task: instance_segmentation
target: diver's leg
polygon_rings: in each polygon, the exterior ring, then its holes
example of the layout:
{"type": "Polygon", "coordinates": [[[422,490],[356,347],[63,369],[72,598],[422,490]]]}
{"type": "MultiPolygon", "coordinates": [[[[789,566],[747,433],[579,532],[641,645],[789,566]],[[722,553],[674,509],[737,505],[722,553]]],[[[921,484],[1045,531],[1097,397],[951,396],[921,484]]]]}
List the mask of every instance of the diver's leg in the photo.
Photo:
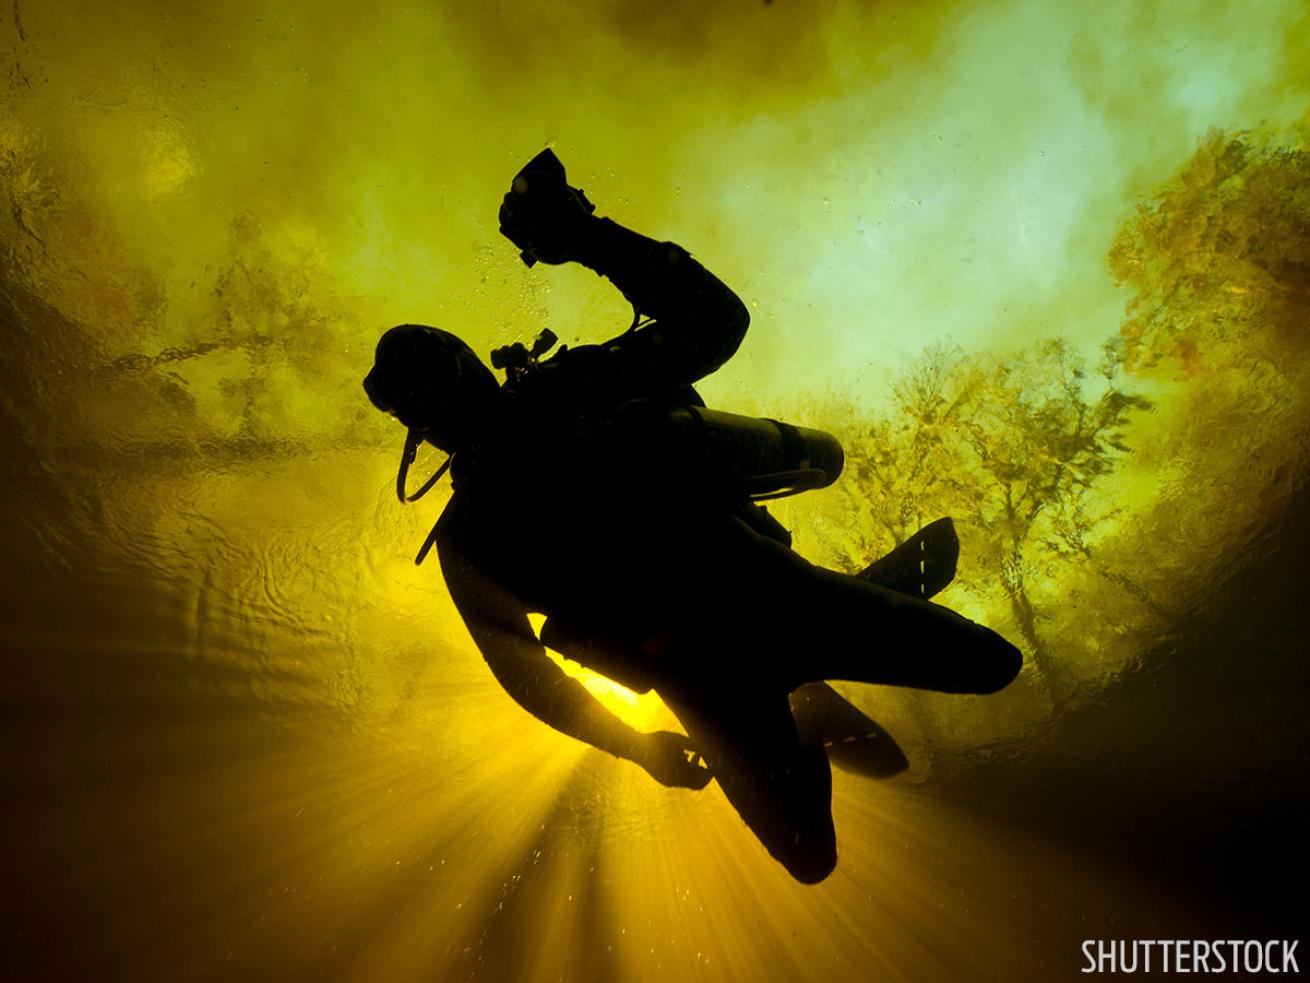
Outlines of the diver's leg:
{"type": "Polygon", "coordinates": [[[661,696],[683,724],[731,804],[773,857],[801,882],[814,884],[828,876],[836,865],[835,833],[831,813],[831,772],[824,749],[800,745],[784,688],[752,686],[749,681],[715,682],[685,678],[676,687],[660,688],[661,696]]]}
{"type": "Polygon", "coordinates": [[[996,633],[942,606],[884,589],[861,579],[812,565],[794,575],[790,596],[779,603],[796,605],[798,617],[773,637],[796,652],[789,677],[798,683],[835,679],[876,683],[959,693],[992,693],[1006,686],[1019,672],[1023,659],[1018,649],[996,633]]]}
{"type": "Polygon", "coordinates": [[[961,693],[991,693],[1007,685],[1018,673],[1022,660],[1020,651],[996,633],[942,606],[889,590],[861,578],[818,567],[781,544],[756,535],[742,523],[732,521],[707,532],[698,581],[706,598],[695,626],[700,637],[726,651],[742,652],[742,662],[754,669],[765,669],[794,687],[812,681],[838,679],[961,693]]]}

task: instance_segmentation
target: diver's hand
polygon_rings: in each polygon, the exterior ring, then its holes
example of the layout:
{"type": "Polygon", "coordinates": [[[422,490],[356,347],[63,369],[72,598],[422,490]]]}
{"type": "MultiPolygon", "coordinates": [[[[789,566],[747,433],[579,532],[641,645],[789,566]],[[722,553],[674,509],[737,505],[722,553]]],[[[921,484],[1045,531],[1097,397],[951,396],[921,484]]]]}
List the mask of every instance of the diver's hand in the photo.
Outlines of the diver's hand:
{"type": "Polygon", "coordinates": [[[592,214],[594,207],[582,191],[567,184],[563,165],[548,151],[544,151],[516,175],[499,211],[500,232],[520,249],[523,261],[529,266],[539,262],[556,265],[577,259],[594,236],[594,228],[599,221],[592,214]]]}
{"type": "Polygon", "coordinates": [[[687,737],[667,730],[645,735],[636,760],[649,774],[665,786],[698,789],[705,788],[712,775],[687,737]]]}

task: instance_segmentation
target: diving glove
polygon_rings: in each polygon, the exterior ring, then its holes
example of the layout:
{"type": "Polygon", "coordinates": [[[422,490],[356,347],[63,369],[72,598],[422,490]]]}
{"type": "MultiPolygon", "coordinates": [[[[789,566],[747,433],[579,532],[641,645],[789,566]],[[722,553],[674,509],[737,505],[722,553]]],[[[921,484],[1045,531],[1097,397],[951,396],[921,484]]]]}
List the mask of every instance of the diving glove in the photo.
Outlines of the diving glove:
{"type": "Polygon", "coordinates": [[[568,185],[564,165],[549,148],[530,160],[514,177],[510,191],[505,195],[499,212],[500,232],[520,249],[521,260],[530,268],[537,262],[557,265],[579,258],[597,220],[592,217],[595,207],[586,197],[582,190],[568,185]]]}

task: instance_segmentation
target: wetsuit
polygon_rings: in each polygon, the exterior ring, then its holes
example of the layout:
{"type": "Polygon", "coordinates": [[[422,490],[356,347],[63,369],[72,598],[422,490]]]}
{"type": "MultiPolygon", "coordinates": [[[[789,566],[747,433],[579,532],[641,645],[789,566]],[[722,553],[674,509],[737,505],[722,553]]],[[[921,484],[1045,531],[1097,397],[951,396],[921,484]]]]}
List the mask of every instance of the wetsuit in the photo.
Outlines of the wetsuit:
{"type": "Polygon", "coordinates": [[[1004,639],[944,608],[888,591],[864,580],[816,567],[788,548],[786,535],[757,522],[753,505],[731,501],[662,466],[641,442],[643,415],[653,406],[700,401],[691,385],[723,364],[739,348],[750,318],[737,296],[682,249],[604,222],[582,262],[614,283],[651,323],[603,344],[566,350],[506,387],[502,407],[453,458],[454,494],[438,526],[436,542],[444,574],[458,609],[501,684],[529,711],[554,727],[620,756],[633,757],[635,735],[549,660],[527,620],[527,612],[545,613],[551,645],[636,688],[654,687],[685,726],[730,800],[773,855],[801,880],[820,880],[835,864],[828,763],[822,749],[801,747],[788,706],[788,692],[811,680],[845,679],[959,692],[991,692],[1011,681],[1020,656],[1004,639]]]}

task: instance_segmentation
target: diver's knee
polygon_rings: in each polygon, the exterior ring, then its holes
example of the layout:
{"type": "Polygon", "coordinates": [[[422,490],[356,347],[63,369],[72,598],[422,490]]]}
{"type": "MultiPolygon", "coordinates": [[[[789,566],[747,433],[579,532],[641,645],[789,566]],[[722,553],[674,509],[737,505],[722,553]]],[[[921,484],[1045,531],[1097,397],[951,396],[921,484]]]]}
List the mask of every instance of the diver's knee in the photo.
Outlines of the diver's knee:
{"type": "Polygon", "coordinates": [[[837,861],[835,828],[828,801],[816,802],[801,804],[800,808],[791,814],[785,828],[779,831],[766,845],[770,852],[787,870],[794,879],[805,884],[816,884],[828,877],[835,868],[837,861]]]}
{"type": "Polygon", "coordinates": [[[787,820],[784,833],[775,844],[775,855],[797,881],[808,884],[818,883],[831,874],[837,862],[835,829],[831,809],[831,769],[826,752],[818,747],[799,747],[788,771],[791,786],[786,797],[787,820]]]}
{"type": "Polygon", "coordinates": [[[803,884],[816,884],[827,878],[836,867],[837,857],[835,843],[828,844],[816,844],[807,850],[799,850],[779,859],[794,879],[803,884]]]}
{"type": "Polygon", "coordinates": [[[986,658],[979,660],[979,675],[971,692],[983,695],[995,693],[1009,685],[1018,675],[1022,668],[1023,660],[1022,651],[998,635],[993,635],[992,643],[987,647],[986,658]]]}

